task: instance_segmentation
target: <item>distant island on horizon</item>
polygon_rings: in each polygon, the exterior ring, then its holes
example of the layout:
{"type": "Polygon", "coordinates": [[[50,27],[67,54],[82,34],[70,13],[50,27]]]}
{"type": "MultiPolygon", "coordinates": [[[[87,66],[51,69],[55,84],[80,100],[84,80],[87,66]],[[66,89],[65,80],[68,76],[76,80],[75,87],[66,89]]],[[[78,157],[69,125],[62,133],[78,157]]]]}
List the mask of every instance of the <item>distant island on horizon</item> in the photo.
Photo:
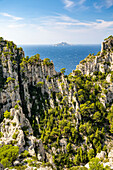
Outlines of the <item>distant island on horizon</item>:
{"type": "Polygon", "coordinates": [[[54,46],[70,46],[72,45],[65,42],[61,42],[61,43],[54,44],[54,46]]]}

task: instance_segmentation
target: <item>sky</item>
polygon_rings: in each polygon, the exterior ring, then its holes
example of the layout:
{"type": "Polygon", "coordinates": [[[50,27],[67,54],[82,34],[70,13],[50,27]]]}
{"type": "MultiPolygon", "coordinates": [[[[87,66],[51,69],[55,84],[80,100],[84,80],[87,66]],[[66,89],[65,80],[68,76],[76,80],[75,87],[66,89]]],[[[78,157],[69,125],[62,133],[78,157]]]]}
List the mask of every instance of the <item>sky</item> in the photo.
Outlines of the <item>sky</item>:
{"type": "Polygon", "coordinates": [[[110,35],[113,35],[113,0],[0,0],[0,37],[12,41],[17,44],[55,44],[61,42],[66,42],[72,44],[100,44],[104,39],[110,35]]]}

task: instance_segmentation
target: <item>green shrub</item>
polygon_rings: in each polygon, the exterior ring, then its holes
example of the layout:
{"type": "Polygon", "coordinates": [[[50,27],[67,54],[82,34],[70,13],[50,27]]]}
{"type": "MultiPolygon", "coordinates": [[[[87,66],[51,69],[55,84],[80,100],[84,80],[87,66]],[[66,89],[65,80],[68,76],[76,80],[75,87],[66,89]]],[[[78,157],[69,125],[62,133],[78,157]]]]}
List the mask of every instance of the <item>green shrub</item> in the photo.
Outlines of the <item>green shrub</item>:
{"type": "Polygon", "coordinates": [[[104,168],[103,163],[102,165],[99,161],[99,158],[93,158],[89,163],[89,168],[90,166],[89,170],[104,170],[104,168]]]}
{"type": "Polygon", "coordinates": [[[14,83],[15,79],[11,77],[8,77],[6,81],[6,83],[8,83],[12,81],[13,81],[14,83]]]}
{"type": "Polygon", "coordinates": [[[110,81],[113,82],[113,72],[111,72],[111,74],[110,81]]]}
{"type": "Polygon", "coordinates": [[[30,154],[29,153],[26,149],[22,154],[21,152],[21,157],[25,158],[26,157],[30,154]]]}
{"type": "Polygon", "coordinates": [[[13,107],[17,110],[20,108],[18,107],[20,106],[16,105],[13,107]]]}
{"type": "Polygon", "coordinates": [[[9,158],[5,158],[1,160],[1,164],[6,168],[7,167],[11,167],[11,162],[7,159],[9,158]]]}
{"type": "Polygon", "coordinates": [[[88,159],[90,160],[95,156],[94,149],[90,149],[88,153],[88,159]]]}
{"type": "Polygon", "coordinates": [[[67,68],[63,68],[60,70],[62,74],[64,74],[66,69],[67,68]]]}
{"type": "Polygon", "coordinates": [[[26,170],[27,168],[27,166],[25,165],[18,165],[20,166],[15,166],[14,169],[19,170],[26,170]]]}
{"type": "Polygon", "coordinates": [[[53,65],[50,60],[49,58],[45,58],[43,61],[43,64],[49,66],[49,65],[53,65]]]}
{"type": "Polygon", "coordinates": [[[6,118],[10,118],[10,111],[9,113],[7,109],[4,113],[4,117],[6,118]]]}
{"type": "Polygon", "coordinates": [[[13,126],[16,126],[16,122],[12,122],[13,126]]]}
{"type": "Polygon", "coordinates": [[[38,62],[40,58],[40,55],[38,54],[35,55],[30,57],[30,59],[27,55],[25,59],[24,57],[22,61],[23,65],[27,63],[33,64],[34,63],[38,62]]]}
{"type": "Polygon", "coordinates": [[[15,132],[12,137],[14,139],[16,139],[18,135],[18,132],[15,132]]]}
{"type": "Polygon", "coordinates": [[[4,41],[3,40],[3,37],[0,37],[0,42],[4,41]]]}
{"type": "Polygon", "coordinates": [[[104,41],[113,39],[113,36],[111,34],[109,37],[104,39],[104,41]]]}
{"type": "Polygon", "coordinates": [[[14,90],[17,90],[19,87],[19,85],[18,85],[14,87],[14,90]]]}
{"type": "Polygon", "coordinates": [[[99,51],[97,54],[97,56],[99,56],[101,52],[99,51]]]}
{"type": "Polygon", "coordinates": [[[4,133],[0,132],[0,138],[4,135],[2,134],[4,133]]]}
{"type": "Polygon", "coordinates": [[[0,161],[6,169],[6,167],[8,167],[12,166],[14,160],[15,161],[17,159],[19,152],[19,147],[17,146],[8,145],[4,145],[4,146],[0,148],[0,161]]]}
{"type": "Polygon", "coordinates": [[[44,84],[44,82],[41,82],[41,81],[37,83],[37,87],[42,87],[44,84]]]}

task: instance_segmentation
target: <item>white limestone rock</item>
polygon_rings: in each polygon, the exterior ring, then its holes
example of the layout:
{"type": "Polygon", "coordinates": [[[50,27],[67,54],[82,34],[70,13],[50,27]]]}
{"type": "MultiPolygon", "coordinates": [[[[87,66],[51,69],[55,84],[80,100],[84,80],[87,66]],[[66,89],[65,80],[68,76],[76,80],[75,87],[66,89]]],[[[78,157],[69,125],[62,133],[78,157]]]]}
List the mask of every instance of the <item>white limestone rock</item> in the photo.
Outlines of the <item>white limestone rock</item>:
{"type": "Polygon", "coordinates": [[[104,151],[99,152],[101,153],[97,153],[96,157],[100,159],[102,159],[100,158],[104,159],[106,155],[106,152],[104,151]]]}
{"type": "Polygon", "coordinates": [[[12,143],[15,143],[16,146],[19,146],[19,149],[20,153],[26,149],[27,149],[29,153],[31,156],[35,156],[35,144],[34,146],[36,139],[33,135],[33,131],[30,124],[28,119],[27,119],[23,113],[22,109],[19,105],[19,108],[17,110],[13,108],[13,109],[10,110],[11,115],[13,118],[12,120],[9,118],[6,119],[6,117],[4,120],[0,125],[1,132],[3,133],[3,137],[1,137],[0,142],[0,144],[9,144],[13,142],[11,141],[15,141],[12,143]],[[24,126],[25,127],[27,128],[28,135],[26,136],[29,144],[30,145],[25,148],[25,146],[24,146],[26,142],[25,139],[25,135],[23,131],[24,126]]]}
{"type": "Polygon", "coordinates": [[[109,162],[113,164],[113,148],[108,154],[108,156],[109,162]]]}

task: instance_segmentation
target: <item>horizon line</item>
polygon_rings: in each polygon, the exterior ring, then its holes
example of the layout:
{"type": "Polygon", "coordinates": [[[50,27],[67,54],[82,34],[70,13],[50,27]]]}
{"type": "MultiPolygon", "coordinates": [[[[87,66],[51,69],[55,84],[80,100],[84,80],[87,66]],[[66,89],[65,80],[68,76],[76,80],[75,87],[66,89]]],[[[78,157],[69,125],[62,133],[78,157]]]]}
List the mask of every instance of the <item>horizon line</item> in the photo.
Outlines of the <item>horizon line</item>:
{"type": "MultiPolygon", "coordinates": [[[[83,45],[102,45],[99,43],[95,44],[97,43],[92,43],[90,44],[71,44],[62,46],[61,44],[62,47],[70,46],[83,45]]],[[[32,46],[35,45],[33,46],[38,45],[51,45],[56,47],[60,47],[58,46],[54,46],[57,44],[17,44],[17,46],[24,45],[29,45],[27,46],[32,45],[32,46]]]]}

